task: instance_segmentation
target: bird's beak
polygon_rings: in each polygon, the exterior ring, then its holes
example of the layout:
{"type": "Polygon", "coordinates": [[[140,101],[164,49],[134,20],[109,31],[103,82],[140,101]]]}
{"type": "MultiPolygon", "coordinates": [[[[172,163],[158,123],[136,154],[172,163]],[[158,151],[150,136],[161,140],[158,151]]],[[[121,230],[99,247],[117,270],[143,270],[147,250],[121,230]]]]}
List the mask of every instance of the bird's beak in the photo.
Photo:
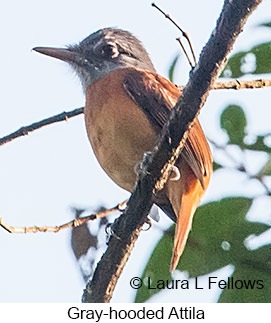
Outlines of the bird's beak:
{"type": "Polygon", "coordinates": [[[55,58],[59,59],[68,63],[76,63],[76,64],[80,63],[81,60],[82,62],[82,58],[80,54],[76,52],[66,48],[60,48],[42,47],[34,47],[33,50],[42,54],[55,58]]]}

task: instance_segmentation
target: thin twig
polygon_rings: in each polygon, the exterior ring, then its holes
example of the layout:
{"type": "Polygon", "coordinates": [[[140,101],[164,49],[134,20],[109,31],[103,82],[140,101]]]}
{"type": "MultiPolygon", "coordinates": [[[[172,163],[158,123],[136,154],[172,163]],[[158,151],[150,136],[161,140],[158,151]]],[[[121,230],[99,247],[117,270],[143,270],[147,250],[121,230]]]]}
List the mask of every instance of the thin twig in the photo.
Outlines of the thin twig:
{"type": "MultiPolygon", "coordinates": [[[[262,175],[260,174],[253,175],[248,172],[247,167],[246,167],[244,162],[240,162],[236,160],[230,152],[226,149],[227,147],[227,145],[219,145],[211,139],[209,137],[208,140],[217,150],[222,150],[226,157],[228,157],[234,164],[235,162],[236,167],[223,166],[223,168],[225,168],[237,170],[247,175],[249,179],[254,179],[258,181],[263,187],[266,192],[266,195],[270,196],[271,194],[271,189],[264,183],[264,179],[262,175]]],[[[243,151],[241,148],[241,152],[243,153],[243,151]]]]}
{"type": "Polygon", "coordinates": [[[73,227],[77,227],[89,221],[94,220],[105,217],[109,214],[116,211],[123,211],[126,205],[127,201],[123,201],[125,202],[120,203],[114,207],[97,213],[75,219],[69,222],[59,226],[46,226],[40,227],[36,226],[28,227],[14,227],[7,224],[0,217],[0,227],[1,227],[10,233],[27,233],[48,232],[53,232],[55,233],[60,231],[61,230],[73,227]]]}
{"type": "Polygon", "coordinates": [[[165,18],[169,19],[181,32],[183,37],[187,40],[189,47],[193,57],[194,63],[193,65],[191,62],[191,61],[188,56],[186,51],[185,51],[183,46],[181,42],[178,37],[177,39],[182,47],[190,65],[193,67],[197,64],[197,60],[194,52],[192,44],[188,35],[187,32],[186,32],[172,19],[169,14],[167,14],[159,7],[154,3],[152,3],[153,8],[154,7],[165,16],[165,18]]]}
{"type": "MultiPolygon", "coordinates": [[[[271,87],[271,80],[264,79],[260,79],[248,81],[241,81],[237,79],[236,80],[230,81],[224,81],[226,82],[221,81],[217,82],[212,86],[212,90],[224,90],[222,89],[229,90],[233,90],[252,89],[260,89],[268,87],[271,87]]],[[[178,86],[179,90],[183,90],[184,86],[178,86]]]]}
{"type": "Polygon", "coordinates": [[[271,87],[271,80],[262,79],[247,81],[240,81],[236,79],[237,80],[232,81],[222,82],[216,82],[212,88],[212,90],[231,89],[237,90],[244,89],[256,89],[268,87],[271,87]]]}
{"type": "Polygon", "coordinates": [[[68,119],[83,113],[84,111],[84,107],[81,107],[68,112],[63,112],[59,114],[42,120],[27,126],[23,127],[22,127],[16,131],[8,135],[1,138],[0,139],[0,146],[15,139],[29,134],[29,133],[41,128],[47,125],[63,121],[68,121],[68,119]]]}
{"type": "Polygon", "coordinates": [[[186,57],[191,68],[195,67],[194,66],[190,59],[188,54],[182,42],[180,37],[176,38],[176,39],[179,43],[186,57]]]}

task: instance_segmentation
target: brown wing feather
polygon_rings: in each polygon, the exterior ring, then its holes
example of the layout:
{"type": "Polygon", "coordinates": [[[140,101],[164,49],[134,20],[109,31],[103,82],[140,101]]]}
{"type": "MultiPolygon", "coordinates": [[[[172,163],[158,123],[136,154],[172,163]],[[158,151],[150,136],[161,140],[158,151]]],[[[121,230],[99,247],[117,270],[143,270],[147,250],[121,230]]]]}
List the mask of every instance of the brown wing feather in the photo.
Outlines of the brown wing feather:
{"type": "MultiPolygon", "coordinates": [[[[127,72],[124,82],[124,88],[133,100],[145,113],[149,120],[159,133],[168,119],[171,110],[181,93],[177,87],[169,81],[156,73],[132,69],[127,72]]],[[[204,177],[212,172],[212,162],[209,147],[197,118],[190,132],[182,153],[181,156],[188,164],[204,189],[204,177]]]]}
{"type": "MultiPolygon", "coordinates": [[[[197,118],[191,129],[183,150],[176,164],[181,174],[181,179],[174,181],[168,181],[164,190],[154,197],[156,204],[163,209],[170,218],[176,221],[173,253],[170,270],[174,271],[178,263],[185,246],[192,225],[193,215],[208,184],[212,170],[212,158],[207,141],[197,118]]],[[[125,74],[124,87],[126,91],[137,105],[142,109],[155,129],[160,132],[162,128],[168,119],[171,110],[181,93],[173,84],[164,78],[154,73],[135,69],[131,69],[125,74]]]]}

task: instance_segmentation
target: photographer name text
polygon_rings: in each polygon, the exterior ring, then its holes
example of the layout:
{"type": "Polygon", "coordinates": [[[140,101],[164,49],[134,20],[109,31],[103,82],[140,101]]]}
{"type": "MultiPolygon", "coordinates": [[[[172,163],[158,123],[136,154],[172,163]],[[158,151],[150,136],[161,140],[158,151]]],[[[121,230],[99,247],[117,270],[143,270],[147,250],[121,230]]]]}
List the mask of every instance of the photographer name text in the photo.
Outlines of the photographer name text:
{"type": "Polygon", "coordinates": [[[199,289],[197,290],[217,288],[222,289],[247,289],[264,289],[264,284],[263,280],[257,279],[236,279],[233,277],[229,277],[225,280],[226,279],[219,279],[215,276],[209,276],[208,279],[207,286],[205,283],[204,287],[199,281],[197,277],[193,278],[189,280],[184,279],[184,280],[177,279],[169,280],[152,280],[149,276],[142,279],[138,277],[133,277],[130,281],[130,286],[134,289],[139,289],[144,286],[146,288],[150,290],[179,289],[199,289]]]}

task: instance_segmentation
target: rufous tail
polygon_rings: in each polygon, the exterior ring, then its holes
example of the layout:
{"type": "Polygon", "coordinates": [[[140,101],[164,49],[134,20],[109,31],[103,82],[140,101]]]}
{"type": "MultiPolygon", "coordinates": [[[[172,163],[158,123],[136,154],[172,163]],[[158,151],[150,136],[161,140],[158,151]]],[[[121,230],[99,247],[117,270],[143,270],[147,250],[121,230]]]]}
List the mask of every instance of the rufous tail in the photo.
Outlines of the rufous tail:
{"type": "Polygon", "coordinates": [[[203,194],[203,190],[198,180],[193,188],[193,190],[182,195],[178,194],[178,190],[172,191],[172,194],[169,194],[169,198],[171,202],[177,217],[175,232],[173,252],[171,261],[170,270],[172,273],[176,268],[180,258],[184,250],[192,225],[193,216],[200,201],[201,195],[203,194]],[[174,194],[174,196],[171,195],[174,194]]]}

